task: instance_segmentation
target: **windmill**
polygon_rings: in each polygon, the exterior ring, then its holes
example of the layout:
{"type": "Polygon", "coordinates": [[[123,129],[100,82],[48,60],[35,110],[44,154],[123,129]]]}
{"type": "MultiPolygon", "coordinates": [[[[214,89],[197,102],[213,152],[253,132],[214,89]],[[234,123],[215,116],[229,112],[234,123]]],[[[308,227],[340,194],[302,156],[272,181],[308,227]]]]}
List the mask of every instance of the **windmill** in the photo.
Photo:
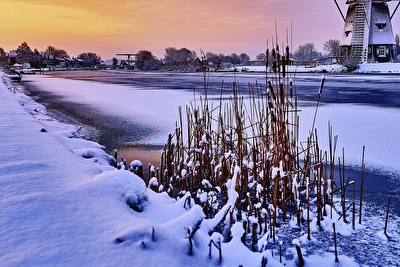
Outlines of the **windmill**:
{"type": "Polygon", "coordinates": [[[345,17],[336,0],[334,1],[344,21],[344,29],[340,45],[343,58],[350,58],[355,60],[359,63],[386,62],[392,62],[395,57],[395,39],[393,33],[391,21],[399,6],[399,2],[391,15],[387,3],[393,0],[345,0],[348,7],[347,12],[345,17]]]}

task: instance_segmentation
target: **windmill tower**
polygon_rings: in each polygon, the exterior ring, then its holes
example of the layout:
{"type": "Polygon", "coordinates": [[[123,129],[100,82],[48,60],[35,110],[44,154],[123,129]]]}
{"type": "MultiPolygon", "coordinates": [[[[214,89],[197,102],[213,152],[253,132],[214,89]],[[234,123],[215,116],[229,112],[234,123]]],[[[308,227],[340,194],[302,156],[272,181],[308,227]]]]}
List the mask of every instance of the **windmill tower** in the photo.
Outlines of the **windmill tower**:
{"type": "Polygon", "coordinates": [[[359,63],[392,62],[395,57],[395,39],[393,34],[391,21],[400,3],[398,3],[392,15],[390,15],[388,4],[391,0],[346,0],[348,7],[346,18],[343,14],[336,0],[334,0],[344,21],[344,30],[340,44],[342,56],[346,58],[350,58],[355,60],[359,63]]]}

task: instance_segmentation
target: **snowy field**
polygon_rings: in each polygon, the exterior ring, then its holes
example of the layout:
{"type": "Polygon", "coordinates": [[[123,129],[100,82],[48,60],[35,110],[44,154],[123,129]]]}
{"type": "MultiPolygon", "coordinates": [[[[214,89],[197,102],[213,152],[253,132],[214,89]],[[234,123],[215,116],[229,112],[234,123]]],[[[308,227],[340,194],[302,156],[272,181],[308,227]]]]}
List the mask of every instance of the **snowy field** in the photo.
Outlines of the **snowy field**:
{"type": "MultiPolygon", "coordinates": [[[[65,125],[51,118],[44,107],[14,89],[13,84],[6,80],[0,82],[0,98],[1,120],[0,142],[3,150],[0,156],[0,232],[0,266],[224,266],[260,266],[263,257],[268,260],[267,266],[283,266],[279,261],[279,251],[267,250],[261,253],[252,252],[240,242],[241,227],[232,227],[233,240],[222,244],[223,261],[219,263],[216,249],[209,260],[208,252],[210,239],[217,240],[218,236],[209,236],[207,231],[214,221],[206,219],[199,206],[186,207],[182,200],[175,201],[164,194],[158,194],[148,189],[142,180],[128,171],[118,171],[109,165],[110,156],[103,151],[101,145],[80,138],[77,125],[65,125]],[[193,239],[193,255],[189,255],[189,243],[187,229],[191,229],[200,221],[200,227],[193,239]],[[134,206],[139,212],[132,209],[128,205],[134,206]]],[[[322,239],[320,230],[314,227],[312,241],[304,239],[304,229],[297,229],[292,240],[282,237],[285,249],[284,266],[296,266],[297,260],[294,244],[300,244],[303,249],[306,266],[399,266],[400,262],[398,216],[391,214],[389,224],[390,239],[383,235],[384,209],[375,203],[367,204],[364,212],[368,215],[356,230],[351,230],[351,226],[337,222],[337,230],[339,234],[339,263],[334,263],[333,238],[322,239]]],[[[400,111],[396,109],[348,105],[327,105],[319,107],[317,126],[320,132],[319,140],[327,140],[327,120],[333,125],[335,134],[339,135],[339,148],[346,147],[346,160],[357,167],[361,164],[362,145],[366,146],[366,163],[369,169],[393,174],[393,179],[399,179],[400,165],[398,160],[400,144],[400,111]]],[[[187,104],[194,97],[191,92],[164,92],[124,86],[51,78],[37,75],[25,77],[31,81],[58,92],[70,100],[90,104],[111,113],[126,114],[135,118],[142,118],[141,123],[162,123],[160,134],[148,137],[144,142],[160,144],[164,143],[169,129],[173,129],[177,115],[177,107],[187,104]]],[[[314,111],[314,107],[302,107],[301,119],[304,123],[302,137],[307,136],[314,111]]],[[[332,221],[326,220],[326,235],[331,235],[332,221]]]]}

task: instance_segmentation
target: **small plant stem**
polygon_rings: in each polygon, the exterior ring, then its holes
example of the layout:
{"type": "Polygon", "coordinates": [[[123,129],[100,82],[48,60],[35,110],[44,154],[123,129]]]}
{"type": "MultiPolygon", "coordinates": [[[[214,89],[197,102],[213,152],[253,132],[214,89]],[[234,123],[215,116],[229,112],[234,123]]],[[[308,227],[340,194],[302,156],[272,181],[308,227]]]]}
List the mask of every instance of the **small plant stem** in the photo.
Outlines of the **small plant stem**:
{"type": "Polygon", "coordinates": [[[365,172],[365,161],[364,163],[365,157],[365,146],[363,146],[362,159],[362,169],[361,176],[360,193],[360,199],[359,216],[359,224],[361,224],[362,220],[362,211],[363,193],[364,184],[365,172]]]}
{"type": "Polygon", "coordinates": [[[337,243],[336,230],[335,223],[333,223],[333,227],[334,239],[335,255],[335,262],[339,262],[338,255],[337,247],[337,243]]]}
{"type": "Polygon", "coordinates": [[[300,246],[296,245],[296,250],[298,258],[299,264],[298,266],[301,267],[305,266],[304,265],[304,260],[300,246]]]}
{"type": "Polygon", "coordinates": [[[385,224],[384,233],[387,237],[387,229],[388,223],[389,213],[391,202],[391,197],[388,197],[388,202],[386,215],[385,224]]]}

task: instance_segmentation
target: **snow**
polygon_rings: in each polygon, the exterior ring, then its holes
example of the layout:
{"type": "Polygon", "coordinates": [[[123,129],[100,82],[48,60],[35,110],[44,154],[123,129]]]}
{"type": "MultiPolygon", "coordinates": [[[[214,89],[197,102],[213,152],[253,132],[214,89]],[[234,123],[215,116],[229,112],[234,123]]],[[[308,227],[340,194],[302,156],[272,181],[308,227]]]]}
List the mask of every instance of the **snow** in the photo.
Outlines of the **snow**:
{"type": "MultiPolygon", "coordinates": [[[[338,64],[326,65],[319,65],[315,67],[306,66],[299,64],[301,65],[295,66],[287,66],[288,70],[288,72],[299,73],[312,73],[319,72],[338,73],[347,72],[347,68],[342,65],[338,64]]],[[[235,70],[243,72],[265,72],[265,66],[243,66],[239,67],[234,67],[229,70],[235,70]]]]}
{"type": "MultiPolygon", "coordinates": [[[[216,222],[206,219],[200,205],[184,206],[185,198],[174,200],[165,193],[157,193],[148,188],[139,177],[128,171],[116,169],[109,164],[112,160],[101,145],[81,138],[76,126],[63,124],[49,117],[45,108],[16,90],[10,81],[0,82],[0,123],[1,127],[0,136],[1,149],[0,160],[0,266],[7,266],[173,266],[260,266],[263,257],[268,260],[268,266],[283,266],[279,261],[279,253],[270,250],[254,253],[242,244],[241,239],[244,232],[242,225],[237,223],[231,227],[232,240],[222,243],[222,261],[220,265],[215,246],[210,260],[208,254],[210,240],[219,240],[220,236],[214,235],[210,237],[208,232],[216,222]],[[190,242],[193,246],[190,252],[190,242]]],[[[399,135],[400,125],[390,122],[399,121],[400,113],[397,109],[388,109],[342,105],[320,107],[317,125],[323,125],[329,119],[335,127],[335,132],[340,134],[341,145],[345,146],[348,161],[359,162],[362,144],[368,144],[368,162],[400,171],[400,164],[396,158],[399,135]],[[356,134],[349,138],[342,133],[350,125],[356,134]],[[393,143],[385,142],[390,135],[393,143]],[[385,161],[380,160],[385,152],[385,161]],[[376,127],[371,127],[371,119],[376,127]]],[[[86,101],[112,112],[121,109],[155,119],[161,118],[168,123],[175,117],[177,107],[191,94],[156,91],[139,91],[135,93],[139,100],[150,96],[154,104],[151,108],[142,100],[133,109],[125,94],[119,94],[128,88],[121,86],[110,86],[97,83],[45,78],[41,75],[28,78],[45,86],[54,86],[67,97],[80,101],[86,101]],[[171,103],[157,106],[167,96],[171,103]],[[160,107],[156,113],[154,106],[160,107]]],[[[292,241],[304,248],[306,266],[358,266],[354,259],[339,251],[339,264],[334,262],[333,252],[313,253],[305,248],[304,239],[299,238],[292,241]]],[[[240,169],[236,169],[234,178],[227,184],[229,201],[215,218],[220,218],[231,207],[238,197],[234,189],[240,169]]],[[[348,225],[337,224],[337,231],[346,236],[352,233],[348,225]]],[[[297,255],[291,260],[284,260],[285,266],[296,266],[297,255]]],[[[302,108],[306,119],[313,114],[313,108],[302,108]]],[[[333,221],[325,220],[326,229],[330,229],[333,221]]],[[[165,141],[165,137],[154,136],[156,142],[165,141]]],[[[290,250],[294,251],[294,245],[286,244],[290,250]]],[[[385,242],[375,232],[375,237],[385,242]]],[[[304,136],[310,127],[305,127],[304,136]]]]}
{"type": "MultiPolygon", "coordinates": [[[[356,73],[400,73],[400,63],[364,63],[358,65],[357,69],[352,72],[356,73]]],[[[300,65],[298,66],[288,66],[288,71],[296,73],[340,73],[347,72],[347,68],[340,64],[333,64],[331,65],[318,65],[315,67],[305,67],[300,65]]],[[[244,66],[236,69],[240,71],[253,72],[265,72],[265,66],[244,66]]]]}
{"type": "MultiPolygon", "coordinates": [[[[362,153],[362,147],[366,145],[366,156],[369,168],[376,169],[383,169],[400,173],[400,164],[398,160],[398,155],[400,140],[398,133],[400,132],[400,123],[394,123],[400,121],[400,110],[396,108],[386,108],[357,105],[337,104],[321,106],[318,110],[316,127],[322,150],[328,151],[328,121],[333,128],[333,135],[339,135],[337,149],[340,151],[345,148],[345,159],[347,163],[355,165],[360,165],[362,153]],[[351,134],[348,133],[350,129],[351,134]]],[[[312,126],[310,119],[315,111],[315,107],[301,107],[301,119],[304,124],[301,134],[301,140],[307,137],[312,126]]]]}
{"type": "Polygon", "coordinates": [[[358,73],[400,73],[400,63],[366,63],[364,64],[359,64],[357,69],[353,72],[358,73]]]}

